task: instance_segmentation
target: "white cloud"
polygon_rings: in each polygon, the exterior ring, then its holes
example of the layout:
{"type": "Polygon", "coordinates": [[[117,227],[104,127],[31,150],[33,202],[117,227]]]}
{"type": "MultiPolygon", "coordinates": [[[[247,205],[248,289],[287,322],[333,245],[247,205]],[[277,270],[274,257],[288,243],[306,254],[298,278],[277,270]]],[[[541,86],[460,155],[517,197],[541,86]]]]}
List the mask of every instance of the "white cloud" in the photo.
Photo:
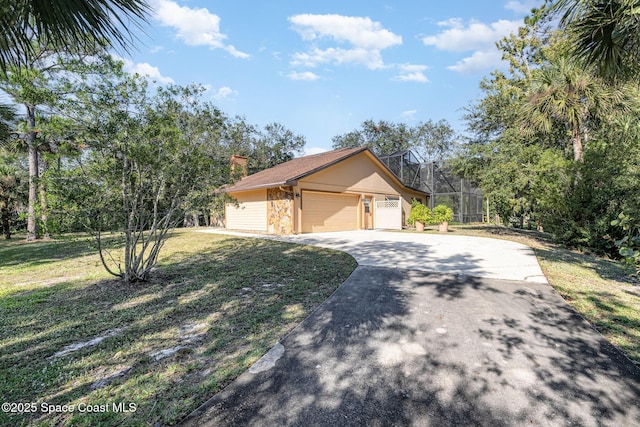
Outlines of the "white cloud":
{"type": "Polygon", "coordinates": [[[124,70],[130,73],[135,74],[146,77],[153,81],[156,81],[163,84],[170,84],[175,83],[173,79],[169,77],[163,76],[160,72],[158,68],[147,63],[140,63],[134,64],[131,60],[115,55],[114,54],[114,58],[118,60],[123,62],[124,66],[123,65],[124,70]]]}
{"type": "Polygon", "coordinates": [[[303,53],[299,52],[294,54],[291,63],[295,66],[315,67],[321,64],[330,63],[341,65],[349,63],[364,65],[371,69],[376,69],[384,67],[381,50],[397,45],[402,44],[402,37],[395,34],[383,28],[381,24],[366,17],[352,17],[333,14],[324,15],[303,14],[289,17],[289,21],[293,24],[293,29],[300,34],[305,41],[312,42],[313,46],[309,51],[303,53]],[[339,45],[347,45],[344,47],[317,48],[316,44],[327,39],[339,45]]]}
{"type": "Polygon", "coordinates": [[[417,113],[417,110],[413,109],[414,110],[408,110],[401,113],[401,116],[405,119],[412,121],[415,120],[415,117],[417,113]]]}
{"type": "Polygon", "coordinates": [[[315,67],[321,64],[330,63],[340,65],[352,63],[364,65],[371,69],[376,69],[384,67],[382,57],[379,51],[372,51],[360,48],[349,49],[335,48],[330,48],[323,50],[316,48],[306,53],[294,53],[291,65],[296,66],[315,67]]]}
{"type": "Polygon", "coordinates": [[[225,50],[233,56],[240,58],[247,58],[251,55],[238,50],[233,46],[225,43],[227,36],[220,31],[220,17],[211,13],[205,8],[190,8],[186,6],[180,6],[176,2],[168,0],[151,0],[151,4],[156,12],[155,17],[163,26],[167,26],[175,29],[177,38],[185,42],[185,44],[192,46],[208,46],[213,49],[221,49],[225,50]]]}
{"type": "Polygon", "coordinates": [[[459,17],[437,23],[440,27],[449,27],[438,34],[429,36],[423,38],[423,43],[428,46],[434,46],[438,49],[453,52],[464,52],[473,51],[472,55],[462,59],[455,64],[446,68],[455,71],[465,73],[479,71],[501,66],[501,54],[494,44],[504,37],[516,32],[522,24],[522,20],[501,20],[488,24],[473,20],[466,25],[459,17]]]}
{"type": "Polygon", "coordinates": [[[224,86],[219,88],[213,96],[214,99],[218,100],[222,100],[230,97],[231,96],[237,95],[237,91],[234,90],[227,86],[224,86]]]}
{"type": "Polygon", "coordinates": [[[424,45],[432,45],[441,50],[461,52],[478,49],[485,49],[494,45],[495,42],[517,30],[522,23],[522,21],[499,20],[489,25],[473,20],[465,27],[461,20],[454,18],[437,24],[441,26],[451,27],[450,28],[434,36],[428,36],[423,38],[424,45]]]}
{"type": "Polygon", "coordinates": [[[327,149],[319,147],[305,147],[303,156],[318,154],[329,151],[327,149]]]}
{"type": "Polygon", "coordinates": [[[401,64],[397,66],[401,73],[392,79],[399,81],[410,81],[424,83],[428,83],[429,81],[424,72],[430,68],[425,65],[405,64],[401,64]]]}
{"type": "Polygon", "coordinates": [[[344,16],[335,14],[325,15],[302,14],[290,17],[289,20],[294,25],[294,29],[302,35],[303,39],[308,40],[313,40],[323,37],[329,37],[341,42],[347,42],[358,47],[372,49],[383,49],[398,44],[402,44],[402,38],[383,28],[379,22],[374,22],[369,18],[344,16]]]}
{"type": "Polygon", "coordinates": [[[529,14],[532,9],[540,6],[541,2],[540,0],[534,0],[516,1],[508,1],[504,7],[507,9],[519,14],[529,14]]]}
{"type": "Polygon", "coordinates": [[[314,81],[320,78],[319,77],[319,76],[312,72],[308,71],[304,72],[291,72],[286,76],[292,80],[309,81],[314,81]]]}
{"type": "Polygon", "coordinates": [[[488,69],[493,68],[500,64],[502,55],[502,53],[496,49],[492,50],[486,51],[476,51],[469,57],[463,58],[454,65],[447,67],[447,69],[463,73],[471,73],[488,69]]]}

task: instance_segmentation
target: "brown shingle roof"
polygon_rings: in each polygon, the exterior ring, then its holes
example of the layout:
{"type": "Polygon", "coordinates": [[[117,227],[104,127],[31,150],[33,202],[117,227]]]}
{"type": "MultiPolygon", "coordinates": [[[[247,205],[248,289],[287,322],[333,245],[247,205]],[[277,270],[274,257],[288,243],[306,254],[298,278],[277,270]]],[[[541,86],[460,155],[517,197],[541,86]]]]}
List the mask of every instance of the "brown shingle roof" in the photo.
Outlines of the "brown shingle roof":
{"type": "Polygon", "coordinates": [[[237,182],[233,185],[222,190],[225,192],[234,192],[265,188],[269,188],[284,185],[295,185],[295,181],[368,149],[365,147],[358,147],[356,148],[343,148],[318,154],[296,158],[289,161],[246,177],[237,182]]]}

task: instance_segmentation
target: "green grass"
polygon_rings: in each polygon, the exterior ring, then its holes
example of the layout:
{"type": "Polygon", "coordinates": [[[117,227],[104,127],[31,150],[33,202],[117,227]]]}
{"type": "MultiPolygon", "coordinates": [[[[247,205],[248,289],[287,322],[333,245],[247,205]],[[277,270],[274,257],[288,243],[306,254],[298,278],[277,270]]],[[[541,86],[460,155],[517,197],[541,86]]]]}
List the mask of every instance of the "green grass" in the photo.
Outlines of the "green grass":
{"type": "MultiPolygon", "coordinates": [[[[591,254],[570,250],[555,244],[548,234],[511,228],[481,225],[450,225],[448,234],[497,238],[519,242],[531,247],[534,251],[542,269],[549,282],[568,303],[599,331],[603,336],[635,362],[640,364],[640,283],[629,276],[620,263],[613,260],[598,257],[591,254]]],[[[431,226],[425,233],[438,233],[431,226]]]]}
{"type": "Polygon", "coordinates": [[[336,289],[357,266],[349,255],[329,250],[263,240],[234,238],[183,230],[173,234],[163,250],[159,267],[151,282],[128,285],[106,274],[85,236],[71,236],[52,241],[29,243],[20,240],[0,241],[0,398],[2,402],[37,403],[37,411],[32,414],[0,414],[0,425],[63,425],[96,426],[175,424],[244,371],[301,321],[336,289]],[[104,341],[58,357],[51,357],[69,345],[89,341],[102,335],[104,341]],[[43,405],[74,405],[75,413],[42,413],[43,405]],[[175,352],[157,361],[154,355],[170,348],[175,352]],[[95,388],[95,382],[112,376],[106,386],[95,388]],[[102,412],[78,412],[83,404],[102,412]],[[114,412],[123,408],[135,408],[135,412],[114,412]]]}

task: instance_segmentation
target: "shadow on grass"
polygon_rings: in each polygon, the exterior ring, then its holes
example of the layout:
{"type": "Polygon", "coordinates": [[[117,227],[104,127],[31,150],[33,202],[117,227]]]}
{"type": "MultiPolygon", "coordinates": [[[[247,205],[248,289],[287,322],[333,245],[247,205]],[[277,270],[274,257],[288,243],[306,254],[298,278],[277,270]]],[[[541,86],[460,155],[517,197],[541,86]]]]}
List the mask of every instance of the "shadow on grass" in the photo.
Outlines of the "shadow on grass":
{"type": "Polygon", "coordinates": [[[69,281],[21,294],[0,298],[0,305],[3,309],[0,337],[0,395],[5,401],[40,402],[63,405],[83,402],[92,404],[137,403],[136,413],[89,413],[16,415],[0,414],[0,425],[16,425],[40,421],[49,424],[72,422],[79,425],[170,424],[183,417],[249,366],[335,289],[355,267],[352,257],[329,250],[300,247],[291,244],[241,239],[217,239],[216,243],[197,253],[186,250],[165,259],[151,282],[129,285],[117,280],[108,280],[88,285],[69,281]],[[71,344],[85,343],[104,335],[110,335],[97,344],[84,347],[60,357],[51,356],[71,344]],[[96,381],[112,376],[111,382],[94,390],[96,381]],[[164,358],[157,354],[170,350],[164,358]]]}
{"type": "Polygon", "coordinates": [[[554,250],[535,248],[534,250],[538,258],[543,261],[554,262],[561,262],[582,267],[595,272],[600,277],[606,280],[612,280],[624,283],[633,284],[640,284],[637,279],[630,276],[618,262],[575,252],[566,249],[558,248],[554,250]]]}
{"type": "MultiPolygon", "coordinates": [[[[97,250],[93,239],[89,237],[80,237],[76,238],[66,238],[50,240],[40,240],[32,242],[27,242],[24,240],[0,240],[0,268],[5,267],[15,267],[28,268],[46,264],[51,264],[69,258],[76,258],[96,254],[97,250]]],[[[104,238],[104,245],[114,249],[121,248],[123,245],[120,238],[116,236],[104,238]]]]}
{"type": "Polygon", "coordinates": [[[546,233],[535,230],[528,230],[502,226],[488,225],[459,225],[453,227],[454,233],[457,229],[464,230],[470,230],[484,232],[491,234],[503,236],[525,236],[539,240],[548,243],[553,243],[553,239],[551,235],[546,233]]]}

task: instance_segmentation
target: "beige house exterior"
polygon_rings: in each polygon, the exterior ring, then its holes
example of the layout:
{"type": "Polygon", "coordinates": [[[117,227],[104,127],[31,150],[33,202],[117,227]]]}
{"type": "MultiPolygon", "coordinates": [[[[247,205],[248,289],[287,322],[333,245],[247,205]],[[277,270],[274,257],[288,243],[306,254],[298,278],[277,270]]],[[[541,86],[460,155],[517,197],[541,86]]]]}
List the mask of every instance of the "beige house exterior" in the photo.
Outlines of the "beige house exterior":
{"type": "Polygon", "coordinates": [[[319,232],[373,229],[377,226],[387,228],[401,228],[409,214],[411,199],[417,199],[424,203],[428,203],[428,194],[406,186],[366,147],[340,149],[309,156],[301,157],[249,176],[224,189],[238,203],[227,203],[225,209],[225,225],[227,229],[263,232],[273,234],[293,234],[319,232]]]}

